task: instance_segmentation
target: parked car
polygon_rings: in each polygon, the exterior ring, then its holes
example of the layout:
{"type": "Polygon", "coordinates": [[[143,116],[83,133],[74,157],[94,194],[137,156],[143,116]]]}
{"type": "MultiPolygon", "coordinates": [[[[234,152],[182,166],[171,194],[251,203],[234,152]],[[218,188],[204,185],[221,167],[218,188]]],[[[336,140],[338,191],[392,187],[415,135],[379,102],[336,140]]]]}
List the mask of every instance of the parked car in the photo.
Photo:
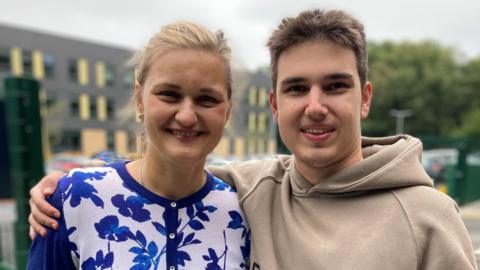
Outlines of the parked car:
{"type": "MultiPolygon", "coordinates": [[[[428,175],[434,180],[436,184],[442,183],[446,182],[448,166],[449,167],[457,164],[458,160],[458,149],[452,148],[441,148],[439,149],[435,149],[427,150],[423,151],[422,158],[422,163],[428,175]]],[[[474,152],[468,154],[466,158],[467,165],[474,166],[480,166],[480,152],[474,152]]]]}
{"type": "Polygon", "coordinates": [[[99,160],[103,161],[107,163],[115,163],[127,161],[127,158],[124,157],[117,153],[113,151],[102,151],[92,156],[93,161],[94,160],[99,160]]]}
{"type": "Polygon", "coordinates": [[[88,166],[91,162],[91,159],[83,156],[74,155],[66,154],[57,154],[47,161],[45,168],[46,173],[49,173],[53,171],[58,171],[67,172],[71,170],[71,169],[88,166]]]}

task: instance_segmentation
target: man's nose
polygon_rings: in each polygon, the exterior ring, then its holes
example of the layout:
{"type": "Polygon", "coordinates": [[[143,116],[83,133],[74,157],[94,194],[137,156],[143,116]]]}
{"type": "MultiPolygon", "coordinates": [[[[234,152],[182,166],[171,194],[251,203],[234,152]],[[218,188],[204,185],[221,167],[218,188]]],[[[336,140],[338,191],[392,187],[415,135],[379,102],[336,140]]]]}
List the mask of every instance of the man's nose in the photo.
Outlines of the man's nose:
{"type": "Polygon", "coordinates": [[[317,86],[312,86],[307,97],[308,99],[305,110],[305,114],[313,120],[321,120],[326,117],[329,111],[328,112],[328,107],[326,105],[327,99],[328,99],[321,89],[317,86]]]}

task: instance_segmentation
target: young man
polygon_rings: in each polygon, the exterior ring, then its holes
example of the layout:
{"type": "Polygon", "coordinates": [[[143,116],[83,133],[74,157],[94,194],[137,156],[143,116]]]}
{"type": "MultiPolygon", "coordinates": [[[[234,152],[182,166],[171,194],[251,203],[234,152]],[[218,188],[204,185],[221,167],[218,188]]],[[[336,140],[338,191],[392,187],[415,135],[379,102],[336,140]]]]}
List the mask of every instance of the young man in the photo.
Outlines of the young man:
{"type": "MultiPolygon", "coordinates": [[[[406,135],[383,138],[361,138],[361,120],[367,117],[372,97],[372,85],[367,80],[367,57],[366,40],[362,23],[341,11],[325,11],[313,10],[303,12],[294,18],[285,18],[269,40],[268,45],[271,55],[272,80],[273,90],[270,95],[271,107],[283,141],[293,154],[269,161],[255,161],[232,164],[222,168],[211,168],[214,174],[237,187],[241,205],[250,224],[252,236],[250,269],[382,269],[477,269],[470,239],[453,200],[433,189],[431,181],[420,164],[421,144],[419,140],[406,135]]],[[[41,195],[48,183],[32,189],[32,197],[40,203],[32,208],[38,220],[44,222],[48,220],[36,208],[48,210],[41,195]]]]}

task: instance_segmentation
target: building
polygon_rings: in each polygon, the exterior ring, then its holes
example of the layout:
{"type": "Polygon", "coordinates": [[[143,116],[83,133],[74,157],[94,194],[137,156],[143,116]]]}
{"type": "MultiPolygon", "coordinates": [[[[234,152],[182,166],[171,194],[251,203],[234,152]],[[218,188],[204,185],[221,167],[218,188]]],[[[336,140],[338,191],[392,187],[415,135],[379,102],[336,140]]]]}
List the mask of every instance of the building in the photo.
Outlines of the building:
{"type": "Polygon", "coordinates": [[[40,81],[41,86],[40,95],[44,132],[44,150],[47,158],[53,153],[68,151],[88,156],[103,150],[113,150],[121,154],[127,154],[135,151],[135,120],[134,113],[126,114],[119,113],[125,108],[132,107],[128,104],[133,91],[133,71],[125,65],[133,52],[127,49],[38,32],[0,24],[0,79],[9,75],[31,77],[40,81]]]}
{"type": "MultiPolygon", "coordinates": [[[[130,102],[134,80],[133,71],[125,65],[132,54],[132,50],[70,38],[0,24],[0,79],[8,75],[32,77],[40,81],[41,85],[40,97],[42,108],[44,146],[46,159],[53,154],[67,151],[89,156],[102,150],[113,150],[124,156],[136,152],[137,143],[135,113],[130,102]]],[[[223,157],[232,156],[241,159],[270,155],[276,153],[275,128],[268,102],[268,92],[270,87],[269,74],[265,69],[254,72],[243,71],[243,75],[234,79],[234,111],[222,139],[213,153],[223,157]]]]}
{"type": "Polygon", "coordinates": [[[268,71],[260,69],[254,72],[244,72],[240,76],[238,71],[234,71],[233,100],[233,111],[224,136],[213,153],[222,156],[232,156],[238,159],[258,159],[270,157],[277,152],[276,139],[276,129],[272,114],[269,105],[269,100],[270,78],[268,71]]]}

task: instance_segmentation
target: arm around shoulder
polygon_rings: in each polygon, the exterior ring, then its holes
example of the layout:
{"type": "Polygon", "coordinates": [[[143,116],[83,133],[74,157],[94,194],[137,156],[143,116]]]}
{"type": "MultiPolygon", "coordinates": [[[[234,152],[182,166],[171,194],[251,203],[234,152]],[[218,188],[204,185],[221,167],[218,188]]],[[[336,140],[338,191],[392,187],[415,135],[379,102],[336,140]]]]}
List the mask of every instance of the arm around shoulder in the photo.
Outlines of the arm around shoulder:
{"type": "MultiPolygon", "coordinates": [[[[47,229],[47,233],[45,237],[36,237],[32,243],[30,250],[27,268],[29,270],[53,270],[61,270],[76,269],[73,263],[70,252],[76,249],[69,243],[64,221],[62,216],[58,222],[59,226],[58,230],[47,229]]],[[[57,190],[49,199],[49,202],[61,212],[62,208],[61,190],[57,190]]]]}

